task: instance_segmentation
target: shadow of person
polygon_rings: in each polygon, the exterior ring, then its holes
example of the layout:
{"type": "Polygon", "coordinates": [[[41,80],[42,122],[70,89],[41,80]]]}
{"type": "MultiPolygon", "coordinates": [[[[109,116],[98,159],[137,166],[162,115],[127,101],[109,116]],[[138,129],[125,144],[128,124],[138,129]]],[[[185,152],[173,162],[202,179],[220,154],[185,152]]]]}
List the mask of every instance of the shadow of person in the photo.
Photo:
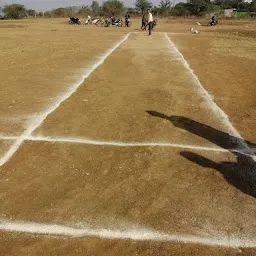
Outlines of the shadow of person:
{"type": "Polygon", "coordinates": [[[256,198],[256,163],[250,162],[251,161],[244,162],[246,161],[240,162],[239,160],[246,156],[243,155],[239,157],[236,163],[232,162],[223,162],[217,163],[209,159],[197,154],[190,152],[184,151],[179,153],[188,160],[206,168],[213,168],[220,172],[227,181],[227,182],[235,187],[244,193],[256,198]]]}
{"type": "Polygon", "coordinates": [[[220,172],[227,181],[230,184],[234,186],[244,193],[256,197],[256,161],[252,158],[256,156],[253,150],[255,150],[256,144],[231,135],[225,132],[220,131],[212,127],[182,116],[168,116],[164,114],[154,111],[148,111],[146,112],[152,116],[165,119],[171,122],[175,126],[201,137],[206,139],[219,146],[231,152],[236,156],[238,162],[225,162],[217,163],[211,160],[197,154],[185,151],[179,153],[188,160],[206,168],[213,168],[220,172]]]}

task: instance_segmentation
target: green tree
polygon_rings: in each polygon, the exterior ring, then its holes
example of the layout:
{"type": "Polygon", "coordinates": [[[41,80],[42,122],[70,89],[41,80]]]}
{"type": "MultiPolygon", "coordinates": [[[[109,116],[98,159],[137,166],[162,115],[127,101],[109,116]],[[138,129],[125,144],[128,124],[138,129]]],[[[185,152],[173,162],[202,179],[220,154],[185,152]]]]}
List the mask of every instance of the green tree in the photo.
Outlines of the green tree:
{"type": "Polygon", "coordinates": [[[199,16],[201,16],[214,10],[214,6],[211,0],[188,0],[187,7],[189,11],[192,15],[199,16]]]}
{"type": "Polygon", "coordinates": [[[181,2],[177,4],[171,9],[170,14],[174,16],[186,16],[191,15],[190,11],[188,7],[188,4],[186,3],[181,2]]]}
{"type": "Polygon", "coordinates": [[[43,16],[48,18],[53,16],[52,12],[51,11],[47,11],[43,13],[45,14],[43,16]]]}
{"type": "Polygon", "coordinates": [[[55,9],[51,12],[52,14],[52,16],[57,17],[68,17],[72,16],[73,12],[72,13],[72,8],[70,7],[66,7],[68,8],[59,8],[55,9]]]}
{"type": "Polygon", "coordinates": [[[77,13],[79,15],[86,16],[91,14],[91,8],[90,10],[89,6],[85,5],[87,6],[82,6],[82,9],[81,7],[77,13]]]}
{"type": "Polygon", "coordinates": [[[28,16],[34,17],[38,14],[37,13],[36,11],[32,9],[28,9],[27,12],[28,16]]]}
{"type": "Polygon", "coordinates": [[[141,12],[141,13],[145,13],[146,10],[152,8],[153,4],[152,6],[152,3],[147,0],[136,0],[135,6],[137,10],[141,12]]]}
{"type": "Polygon", "coordinates": [[[251,2],[249,10],[251,11],[249,12],[256,12],[256,0],[255,0],[251,2]]]}
{"type": "Polygon", "coordinates": [[[160,10],[162,14],[164,14],[165,17],[167,17],[167,16],[170,12],[171,7],[171,3],[170,0],[161,0],[159,7],[160,10]]]}
{"type": "Polygon", "coordinates": [[[153,6],[151,9],[151,11],[154,17],[157,16],[158,16],[158,14],[162,13],[161,9],[157,6],[153,6]]]}
{"type": "Polygon", "coordinates": [[[238,8],[238,5],[244,2],[244,0],[214,0],[214,4],[220,6],[221,9],[238,8]]]}
{"type": "Polygon", "coordinates": [[[238,10],[244,10],[249,11],[250,9],[251,4],[247,2],[242,2],[238,4],[237,7],[238,10]]]}
{"type": "Polygon", "coordinates": [[[100,5],[97,1],[93,1],[91,5],[91,9],[93,13],[98,14],[100,13],[101,9],[100,5]]]}
{"type": "Polygon", "coordinates": [[[24,5],[18,4],[13,4],[9,5],[5,5],[2,10],[2,11],[8,19],[21,19],[27,16],[27,11],[24,5]]]}
{"type": "Polygon", "coordinates": [[[118,0],[109,0],[104,2],[103,2],[102,6],[102,10],[105,15],[109,15],[114,16],[119,15],[124,11],[124,7],[123,2],[121,2],[118,0]]]}

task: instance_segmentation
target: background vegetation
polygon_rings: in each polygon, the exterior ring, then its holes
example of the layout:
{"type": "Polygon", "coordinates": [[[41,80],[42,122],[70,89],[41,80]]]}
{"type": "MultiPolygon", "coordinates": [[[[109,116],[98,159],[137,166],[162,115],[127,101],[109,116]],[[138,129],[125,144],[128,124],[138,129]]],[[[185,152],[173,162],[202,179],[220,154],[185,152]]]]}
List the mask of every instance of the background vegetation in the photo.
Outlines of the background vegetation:
{"type": "Polygon", "coordinates": [[[59,8],[44,12],[37,12],[31,9],[27,9],[24,5],[18,4],[11,4],[0,7],[0,17],[7,19],[20,19],[28,17],[58,17],[85,16],[89,15],[98,16],[116,16],[123,15],[126,10],[131,14],[138,15],[145,12],[149,7],[155,15],[168,16],[201,16],[213,13],[219,13],[225,9],[229,9],[233,8],[236,9],[237,17],[246,17],[255,15],[256,11],[256,0],[254,0],[250,3],[240,0],[188,0],[185,2],[180,2],[175,5],[169,0],[162,0],[158,6],[154,6],[149,0],[136,0],[133,8],[126,8],[121,0],[109,0],[105,1],[101,4],[95,0],[91,4],[78,7],[74,6],[74,7],[59,8]]]}

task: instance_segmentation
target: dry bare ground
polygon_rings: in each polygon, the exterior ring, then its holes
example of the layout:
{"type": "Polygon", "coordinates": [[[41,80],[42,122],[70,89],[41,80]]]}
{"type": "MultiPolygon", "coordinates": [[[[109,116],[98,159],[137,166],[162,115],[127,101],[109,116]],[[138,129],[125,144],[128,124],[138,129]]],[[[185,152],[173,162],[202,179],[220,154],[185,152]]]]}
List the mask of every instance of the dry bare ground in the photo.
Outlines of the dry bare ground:
{"type": "Polygon", "coordinates": [[[151,37],[139,30],[139,20],[134,20],[131,28],[99,28],[91,26],[72,26],[64,19],[39,19],[18,21],[0,21],[0,137],[0,219],[0,255],[222,255],[240,255],[247,256],[256,254],[256,172],[253,156],[255,152],[256,108],[256,78],[255,67],[256,59],[256,21],[223,21],[217,27],[195,26],[196,20],[174,19],[160,21],[151,37]],[[200,34],[191,34],[190,27],[198,29],[200,34]]]}

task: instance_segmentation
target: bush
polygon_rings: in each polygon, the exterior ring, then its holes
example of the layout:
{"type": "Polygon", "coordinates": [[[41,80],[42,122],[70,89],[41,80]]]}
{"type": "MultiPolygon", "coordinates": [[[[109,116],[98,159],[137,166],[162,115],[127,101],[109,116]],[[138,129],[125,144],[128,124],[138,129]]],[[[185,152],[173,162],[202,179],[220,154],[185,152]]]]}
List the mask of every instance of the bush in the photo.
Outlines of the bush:
{"type": "Polygon", "coordinates": [[[213,11],[214,7],[214,6],[210,0],[189,0],[187,6],[188,9],[192,15],[199,16],[203,16],[203,15],[212,11],[213,11]]]}
{"type": "Polygon", "coordinates": [[[255,0],[253,1],[252,1],[251,5],[250,3],[249,11],[252,12],[256,12],[256,0],[255,0]]]}
{"type": "Polygon", "coordinates": [[[136,8],[139,12],[144,13],[146,12],[146,10],[153,7],[153,4],[147,0],[136,0],[135,5],[136,8]]]}
{"type": "Polygon", "coordinates": [[[71,17],[73,12],[71,7],[66,7],[68,8],[59,8],[55,9],[52,11],[52,15],[50,16],[57,17],[71,17]]]}
{"type": "Polygon", "coordinates": [[[211,0],[188,0],[187,3],[179,3],[172,8],[170,14],[176,16],[186,16],[190,15],[197,16],[202,16],[206,14],[212,12],[219,8],[217,6],[213,4],[211,0]]]}
{"type": "Polygon", "coordinates": [[[245,11],[243,12],[244,11],[239,12],[239,11],[235,13],[235,17],[238,18],[249,18],[250,17],[250,13],[245,11]]]}
{"type": "Polygon", "coordinates": [[[97,15],[98,14],[101,12],[101,8],[100,4],[96,1],[92,1],[91,7],[91,11],[95,14],[97,15]]]}
{"type": "Polygon", "coordinates": [[[32,9],[28,9],[27,12],[28,16],[33,17],[35,17],[37,15],[36,11],[32,9]]]}
{"type": "Polygon", "coordinates": [[[171,9],[170,14],[174,16],[186,16],[191,15],[191,13],[186,3],[182,3],[182,2],[177,4],[171,9]]]}
{"type": "Polygon", "coordinates": [[[119,0],[109,0],[105,2],[104,1],[102,6],[102,10],[104,14],[105,15],[112,16],[116,16],[121,14],[124,10],[124,6],[122,1],[121,3],[119,0]]]}
{"type": "Polygon", "coordinates": [[[92,14],[92,13],[91,9],[87,6],[82,6],[82,9],[81,7],[77,13],[77,15],[81,16],[85,16],[84,17],[92,14]]]}
{"type": "Polygon", "coordinates": [[[52,17],[52,12],[51,11],[47,11],[45,12],[44,12],[43,16],[48,18],[52,17]]]}
{"type": "Polygon", "coordinates": [[[6,18],[11,19],[21,19],[27,16],[27,10],[24,5],[18,4],[13,4],[9,5],[5,5],[2,10],[6,18]]]}

